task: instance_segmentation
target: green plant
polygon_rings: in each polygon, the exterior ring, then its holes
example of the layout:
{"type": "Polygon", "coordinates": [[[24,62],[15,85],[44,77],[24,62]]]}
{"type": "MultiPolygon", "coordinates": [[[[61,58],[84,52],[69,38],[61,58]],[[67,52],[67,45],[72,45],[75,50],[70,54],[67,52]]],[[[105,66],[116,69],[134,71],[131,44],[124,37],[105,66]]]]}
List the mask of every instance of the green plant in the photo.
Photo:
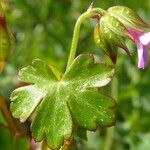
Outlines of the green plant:
{"type": "MultiPolygon", "coordinates": [[[[33,61],[32,65],[27,66],[20,70],[19,75],[21,81],[25,82],[25,86],[19,88],[13,91],[11,95],[11,110],[12,114],[15,118],[19,118],[21,122],[26,121],[30,115],[32,137],[37,141],[43,140],[43,144],[42,148],[46,149],[47,145],[52,149],[76,149],[76,136],[83,135],[79,137],[84,138],[87,130],[94,130],[99,126],[103,127],[112,126],[115,121],[116,102],[109,96],[107,96],[102,91],[102,87],[110,83],[114,75],[114,67],[100,62],[95,62],[93,54],[84,54],[80,55],[75,58],[79,35],[80,27],[83,21],[88,18],[93,18],[98,20],[98,23],[95,28],[95,42],[111,59],[115,64],[117,57],[117,47],[122,47],[130,56],[130,52],[124,43],[124,38],[129,38],[145,46],[149,46],[149,41],[144,45],[140,39],[140,37],[145,37],[144,29],[150,26],[142,21],[137,14],[130,9],[122,6],[118,7],[114,7],[106,11],[99,8],[94,8],[91,7],[79,17],[75,26],[73,38],[70,53],[68,60],[67,67],[64,73],[61,73],[57,68],[52,65],[49,65],[42,61],[37,59],[33,61]],[[139,30],[140,35],[136,36],[133,35],[139,30]],[[117,15],[121,13],[121,17],[117,15]],[[134,29],[133,33],[130,29],[134,29]]],[[[145,48],[141,48],[142,54],[140,52],[139,56],[140,68],[144,68],[147,64],[147,59],[145,55],[145,48]]],[[[14,123],[7,109],[6,116],[8,120],[8,127],[10,124],[10,129],[13,129],[13,135],[17,135],[20,134],[15,127],[14,123]]],[[[10,46],[6,49],[10,53],[13,43],[12,36],[8,30],[5,30],[8,40],[6,41],[10,46]]],[[[6,55],[2,55],[1,60],[2,64],[1,71],[8,57],[3,57],[6,55]]],[[[6,51],[5,47],[1,49],[1,54],[6,51]]],[[[5,115],[4,105],[1,105],[5,115]]],[[[1,42],[1,46],[5,46],[5,43],[1,42]]],[[[2,95],[0,100],[4,102],[2,95]]],[[[2,29],[5,27],[2,23],[2,29]]],[[[146,33],[147,36],[150,33],[146,33]]],[[[2,35],[1,39],[3,39],[2,35]]]]}

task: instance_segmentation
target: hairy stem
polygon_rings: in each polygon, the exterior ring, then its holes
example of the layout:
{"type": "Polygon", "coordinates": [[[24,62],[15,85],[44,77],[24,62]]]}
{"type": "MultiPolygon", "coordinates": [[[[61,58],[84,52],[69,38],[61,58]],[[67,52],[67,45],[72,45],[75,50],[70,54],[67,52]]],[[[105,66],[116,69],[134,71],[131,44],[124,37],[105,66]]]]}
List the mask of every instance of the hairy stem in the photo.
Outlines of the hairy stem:
{"type": "Polygon", "coordinates": [[[0,107],[8,123],[8,126],[12,134],[15,135],[17,132],[17,130],[12,117],[9,111],[4,99],[1,93],[0,94],[0,107]]]}
{"type": "MultiPolygon", "coordinates": [[[[106,133],[106,137],[105,138],[103,150],[111,150],[112,145],[113,141],[113,139],[114,127],[111,127],[107,129],[106,133]]],[[[111,88],[111,96],[115,99],[117,100],[118,98],[118,81],[117,77],[114,77],[112,81],[111,88]]]]}
{"type": "Polygon", "coordinates": [[[107,12],[106,11],[100,8],[94,8],[92,9],[87,11],[80,16],[77,21],[75,25],[74,30],[72,42],[69,56],[67,64],[67,70],[68,68],[71,64],[75,57],[76,53],[77,46],[78,42],[80,29],[82,22],[83,22],[88,18],[92,17],[94,14],[98,14],[103,15],[107,12]]]}

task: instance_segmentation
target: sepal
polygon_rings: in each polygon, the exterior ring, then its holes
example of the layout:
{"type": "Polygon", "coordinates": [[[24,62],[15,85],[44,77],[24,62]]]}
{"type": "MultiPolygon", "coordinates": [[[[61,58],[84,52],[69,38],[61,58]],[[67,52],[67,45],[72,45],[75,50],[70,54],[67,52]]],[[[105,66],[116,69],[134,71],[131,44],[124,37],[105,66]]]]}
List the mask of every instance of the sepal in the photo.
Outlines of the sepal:
{"type": "Polygon", "coordinates": [[[126,40],[123,38],[128,37],[128,33],[129,34],[127,30],[123,24],[117,19],[116,18],[109,15],[106,15],[102,17],[100,21],[101,32],[108,41],[110,43],[113,45],[117,45],[115,46],[122,48],[130,57],[130,53],[127,47],[124,42],[126,40]]]}
{"type": "Polygon", "coordinates": [[[96,25],[94,29],[94,40],[96,44],[100,49],[104,51],[107,56],[111,58],[109,59],[111,59],[113,63],[116,63],[117,53],[118,49],[117,51],[117,46],[113,45],[110,43],[109,42],[101,33],[100,26],[101,25],[97,24],[96,25]]]}
{"type": "Polygon", "coordinates": [[[127,7],[123,6],[113,6],[115,7],[111,7],[108,9],[108,13],[112,16],[116,18],[126,26],[137,28],[146,28],[150,27],[150,24],[146,23],[138,14],[131,9],[127,7]]]}

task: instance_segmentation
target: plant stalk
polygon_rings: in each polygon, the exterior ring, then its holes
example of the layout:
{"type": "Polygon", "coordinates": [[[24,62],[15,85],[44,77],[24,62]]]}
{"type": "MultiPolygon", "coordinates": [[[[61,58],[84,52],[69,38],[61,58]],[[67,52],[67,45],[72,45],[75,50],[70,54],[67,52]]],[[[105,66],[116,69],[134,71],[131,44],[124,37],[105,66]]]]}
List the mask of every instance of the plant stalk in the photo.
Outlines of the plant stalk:
{"type": "Polygon", "coordinates": [[[100,8],[95,8],[88,10],[81,15],[78,19],[75,25],[74,30],[73,37],[71,45],[70,53],[68,58],[67,67],[66,69],[68,69],[71,64],[73,61],[75,57],[76,53],[77,47],[79,36],[80,29],[82,22],[86,20],[86,19],[91,17],[95,14],[98,14],[103,15],[107,12],[106,11],[100,8]]]}
{"type": "Polygon", "coordinates": [[[0,92],[0,107],[8,123],[8,126],[12,134],[15,135],[17,132],[17,130],[12,117],[9,111],[6,103],[5,102],[4,98],[0,92]]]}
{"type": "MultiPolygon", "coordinates": [[[[105,138],[103,150],[111,150],[112,145],[113,141],[113,139],[114,127],[111,127],[107,129],[106,133],[106,137],[105,138]]],[[[118,80],[116,76],[115,76],[112,81],[111,88],[111,96],[115,99],[117,100],[118,98],[118,80]]]]}

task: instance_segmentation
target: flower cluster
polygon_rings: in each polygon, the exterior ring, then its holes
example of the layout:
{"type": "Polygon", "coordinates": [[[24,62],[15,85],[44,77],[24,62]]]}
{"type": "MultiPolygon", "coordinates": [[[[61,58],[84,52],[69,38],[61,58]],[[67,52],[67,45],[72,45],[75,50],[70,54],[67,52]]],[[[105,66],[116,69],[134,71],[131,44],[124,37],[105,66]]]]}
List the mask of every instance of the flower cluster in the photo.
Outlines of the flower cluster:
{"type": "Polygon", "coordinates": [[[117,51],[117,47],[119,47],[123,49],[127,52],[128,56],[130,53],[126,45],[125,44],[125,38],[127,38],[135,42],[137,46],[138,54],[138,68],[143,69],[147,66],[148,62],[148,49],[150,46],[150,32],[146,32],[150,25],[144,22],[134,11],[127,7],[121,6],[115,6],[110,8],[109,8],[104,15],[100,18],[99,23],[95,26],[94,37],[96,45],[106,52],[105,53],[111,58],[111,60],[115,63],[116,63],[117,51]]]}

